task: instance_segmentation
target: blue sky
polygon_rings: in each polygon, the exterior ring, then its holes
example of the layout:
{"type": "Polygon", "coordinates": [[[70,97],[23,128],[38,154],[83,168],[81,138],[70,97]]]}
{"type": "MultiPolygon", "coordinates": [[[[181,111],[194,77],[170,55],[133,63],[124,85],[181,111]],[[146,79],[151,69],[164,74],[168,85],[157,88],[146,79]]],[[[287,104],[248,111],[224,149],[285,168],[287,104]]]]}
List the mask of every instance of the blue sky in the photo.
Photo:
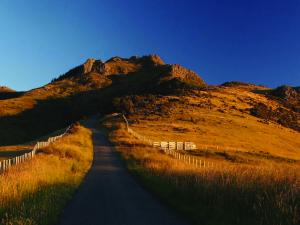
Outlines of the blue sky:
{"type": "Polygon", "coordinates": [[[66,0],[37,1],[33,0],[0,0],[0,85],[5,85],[17,90],[26,90],[46,84],[53,78],[82,63],[89,57],[105,60],[116,55],[125,57],[155,53],[160,55],[167,63],[177,63],[194,70],[210,84],[218,84],[232,80],[236,80],[266,85],[272,87],[284,84],[300,86],[300,0],[208,0],[204,1],[198,0],[153,0],[149,1],[135,0],[106,0],[98,1],[78,0],[74,1],[66,0]]]}

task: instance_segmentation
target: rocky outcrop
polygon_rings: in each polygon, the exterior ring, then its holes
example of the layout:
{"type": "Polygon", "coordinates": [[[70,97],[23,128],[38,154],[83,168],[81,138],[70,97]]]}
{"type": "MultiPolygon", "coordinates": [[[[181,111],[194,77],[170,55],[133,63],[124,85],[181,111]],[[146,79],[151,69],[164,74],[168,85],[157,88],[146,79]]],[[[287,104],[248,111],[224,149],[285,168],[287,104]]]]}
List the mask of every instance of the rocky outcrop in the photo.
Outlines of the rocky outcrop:
{"type": "Polygon", "coordinates": [[[199,75],[192,71],[181,66],[177,64],[173,64],[175,65],[168,65],[168,71],[169,69],[167,76],[181,80],[181,81],[191,85],[199,86],[203,86],[206,85],[205,83],[199,75]]]}
{"type": "Polygon", "coordinates": [[[255,116],[263,119],[267,121],[270,120],[278,123],[286,127],[291,128],[300,132],[300,89],[299,87],[281,86],[277,88],[270,91],[266,91],[264,92],[267,97],[279,103],[280,107],[273,109],[269,107],[262,103],[256,105],[250,110],[251,114],[255,116]]]}
{"type": "Polygon", "coordinates": [[[137,59],[139,61],[144,62],[144,64],[146,64],[154,66],[165,65],[164,61],[161,58],[161,57],[155,54],[152,55],[144,56],[137,59]]]}
{"type": "Polygon", "coordinates": [[[300,113],[300,87],[281,86],[277,88],[270,91],[265,95],[271,99],[275,100],[287,108],[295,112],[296,112],[300,113]]]}
{"type": "Polygon", "coordinates": [[[83,65],[83,73],[86,74],[91,72],[93,66],[95,61],[97,60],[91,58],[87,60],[83,65]]]}
{"type": "Polygon", "coordinates": [[[205,82],[196,73],[177,64],[173,65],[165,64],[163,60],[157,55],[149,55],[140,57],[136,56],[128,58],[114,57],[103,63],[101,60],[89,59],[83,64],[69,71],[65,74],[52,81],[54,82],[69,79],[76,82],[76,81],[87,86],[89,82],[96,83],[89,86],[95,86],[103,87],[103,84],[109,84],[114,82],[115,81],[119,82],[123,80],[125,86],[126,85],[132,87],[136,90],[139,89],[141,92],[143,88],[146,91],[153,90],[174,89],[183,88],[201,87],[205,86],[205,82]],[[125,78],[130,75],[134,76],[130,80],[131,83],[126,83],[125,78]],[[107,82],[109,78],[112,82],[107,82]]]}
{"type": "Polygon", "coordinates": [[[269,121],[273,121],[282,125],[283,126],[288,127],[297,131],[300,132],[300,125],[298,121],[299,121],[300,117],[299,113],[293,111],[289,109],[283,107],[279,107],[275,109],[273,109],[269,107],[263,103],[260,103],[256,105],[250,110],[251,115],[264,119],[264,121],[268,122],[269,121]]]}
{"type": "Polygon", "coordinates": [[[300,103],[300,87],[299,87],[281,86],[271,91],[270,94],[274,96],[282,99],[288,101],[295,101],[300,103]]]}

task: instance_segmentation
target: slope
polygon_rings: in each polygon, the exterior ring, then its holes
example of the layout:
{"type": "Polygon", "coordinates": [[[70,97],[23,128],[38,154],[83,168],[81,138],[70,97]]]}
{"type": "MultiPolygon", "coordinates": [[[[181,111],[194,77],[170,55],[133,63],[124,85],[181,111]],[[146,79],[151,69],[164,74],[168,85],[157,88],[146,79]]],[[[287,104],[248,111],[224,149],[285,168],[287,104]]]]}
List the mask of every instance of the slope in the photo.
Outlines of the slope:
{"type": "Polygon", "coordinates": [[[235,85],[229,86],[210,87],[206,89],[181,92],[175,95],[150,95],[130,96],[124,97],[115,102],[118,110],[128,112],[129,121],[133,130],[154,141],[194,141],[202,150],[192,153],[205,157],[217,160],[222,160],[239,163],[247,163],[254,164],[268,161],[299,164],[300,156],[300,133],[281,122],[270,119],[261,119],[251,114],[253,110],[258,104],[263,104],[275,110],[283,106],[281,102],[270,98],[262,93],[271,90],[264,87],[252,85],[235,85]]]}
{"type": "Polygon", "coordinates": [[[137,93],[161,93],[173,91],[177,88],[188,88],[192,87],[197,88],[205,86],[203,80],[195,73],[178,65],[173,65],[165,64],[158,55],[154,55],[139,57],[132,57],[128,59],[117,57],[113,57],[104,63],[100,60],[89,59],[83,64],[72,69],[43,87],[37,88],[6,99],[0,100],[0,145],[6,144],[15,144],[24,142],[58,129],[72,122],[87,116],[97,113],[106,113],[112,111],[112,102],[115,97],[137,93]]]}

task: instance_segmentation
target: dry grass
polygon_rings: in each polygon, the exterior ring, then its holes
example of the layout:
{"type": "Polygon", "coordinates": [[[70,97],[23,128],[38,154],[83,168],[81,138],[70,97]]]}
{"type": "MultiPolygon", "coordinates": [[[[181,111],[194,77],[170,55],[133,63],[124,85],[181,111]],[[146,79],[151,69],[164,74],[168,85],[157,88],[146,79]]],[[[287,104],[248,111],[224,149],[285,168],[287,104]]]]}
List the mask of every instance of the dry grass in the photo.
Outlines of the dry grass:
{"type": "Polygon", "coordinates": [[[46,148],[32,160],[14,167],[4,174],[0,175],[0,223],[4,225],[9,224],[54,224],[59,214],[81,182],[84,176],[90,167],[92,159],[92,147],[91,132],[87,129],[77,125],[71,134],[56,142],[46,148]]]}
{"type": "MultiPolygon", "coordinates": [[[[159,96],[154,101],[141,106],[137,106],[135,112],[129,115],[129,119],[133,130],[155,141],[194,141],[198,147],[207,145],[218,146],[220,151],[232,155],[245,155],[249,159],[247,155],[250,152],[252,155],[267,154],[274,158],[282,158],[296,160],[300,160],[300,133],[272,122],[268,123],[263,123],[257,118],[249,114],[249,110],[255,103],[262,102],[271,107],[275,107],[278,103],[268,99],[262,95],[254,93],[250,90],[233,87],[227,88],[223,87],[216,90],[198,91],[194,91],[194,94],[179,96],[159,96]]],[[[144,98],[149,102],[149,98],[144,98]]]]}
{"type": "Polygon", "coordinates": [[[155,192],[159,197],[185,215],[195,224],[212,224],[227,225],[241,224],[288,225],[295,225],[300,223],[300,187],[299,166],[292,164],[270,162],[258,165],[239,164],[226,162],[219,162],[216,167],[203,169],[196,168],[174,159],[157,150],[145,146],[127,134],[121,126],[114,126],[118,128],[111,133],[110,137],[126,160],[130,171],[134,173],[146,187],[155,192]]]}

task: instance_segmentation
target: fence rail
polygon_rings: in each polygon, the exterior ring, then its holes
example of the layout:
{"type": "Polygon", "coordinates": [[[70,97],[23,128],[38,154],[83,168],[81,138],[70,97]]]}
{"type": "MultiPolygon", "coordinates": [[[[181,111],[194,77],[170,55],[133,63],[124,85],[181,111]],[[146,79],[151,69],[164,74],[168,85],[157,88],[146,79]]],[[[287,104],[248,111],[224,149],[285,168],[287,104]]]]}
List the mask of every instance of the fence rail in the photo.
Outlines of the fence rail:
{"type": "Polygon", "coordinates": [[[57,136],[51,137],[49,137],[47,141],[37,142],[34,147],[30,152],[14,157],[6,160],[0,161],[0,172],[3,172],[7,170],[14,165],[18,165],[18,164],[22,163],[31,159],[36,155],[37,151],[38,150],[44,148],[48,146],[52,143],[66,135],[69,131],[71,127],[70,125],[63,134],[57,136]]]}
{"type": "Polygon", "coordinates": [[[214,163],[206,160],[201,159],[198,157],[185,154],[183,154],[177,151],[168,149],[161,149],[166,153],[164,154],[170,155],[174,158],[178,160],[180,160],[190,165],[192,165],[196,167],[203,168],[213,167],[214,165],[214,163]]]}
{"type": "Polygon", "coordinates": [[[177,141],[178,142],[171,141],[167,141],[155,142],[148,138],[144,136],[139,134],[131,129],[129,125],[128,121],[124,114],[118,114],[121,115],[124,120],[126,124],[126,128],[129,133],[138,139],[149,144],[149,145],[153,147],[162,149],[163,150],[165,154],[169,155],[176,159],[180,160],[188,164],[201,168],[213,167],[215,163],[206,160],[200,159],[198,158],[200,157],[192,156],[187,154],[183,154],[178,151],[185,151],[194,150],[198,149],[195,143],[191,142],[187,142],[177,141]]]}

